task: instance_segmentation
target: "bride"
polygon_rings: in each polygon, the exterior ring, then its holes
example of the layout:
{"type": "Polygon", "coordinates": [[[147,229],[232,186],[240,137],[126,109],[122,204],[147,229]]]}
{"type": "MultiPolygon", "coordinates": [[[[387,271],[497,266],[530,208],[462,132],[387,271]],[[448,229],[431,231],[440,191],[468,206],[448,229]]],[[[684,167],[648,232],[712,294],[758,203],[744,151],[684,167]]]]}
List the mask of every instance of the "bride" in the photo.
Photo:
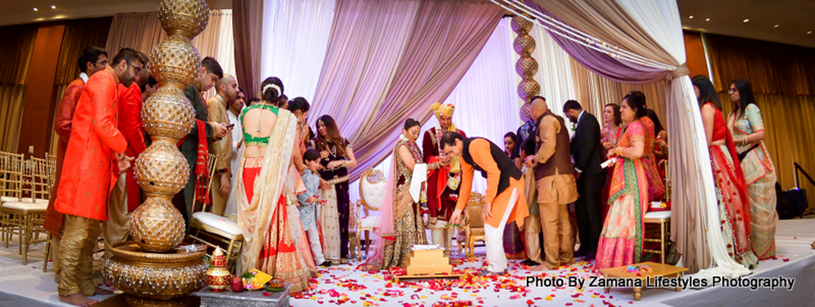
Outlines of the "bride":
{"type": "Polygon", "coordinates": [[[297,119],[290,111],[276,107],[277,102],[283,93],[283,85],[279,78],[271,77],[263,81],[261,85],[262,101],[245,108],[241,115],[242,129],[244,136],[244,149],[239,157],[239,165],[231,194],[236,208],[229,208],[237,212],[237,223],[244,236],[244,240],[237,271],[243,272],[256,268],[278,279],[293,284],[289,290],[293,293],[308,289],[308,281],[310,273],[292,235],[286,196],[286,183],[293,155],[299,154],[299,148],[296,144],[297,119]]]}
{"type": "Polygon", "coordinates": [[[376,239],[369,247],[363,268],[367,270],[389,269],[393,267],[401,266],[410,253],[410,246],[416,244],[428,244],[420,211],[420,202],[415,200],[426,201],[426,190],[427,170],[439,169],[439,162],[428,165],[422,164],[423,160],[421,152],[415,141],[419,137],[421,130],[420,124],[416,119],[408,118],[405,123],[402,133],[393,150],[393,163],[383,200],[379,224],[375,229],[376,239]],[[421,188],[409,190],[419,184],[421,188]]]}

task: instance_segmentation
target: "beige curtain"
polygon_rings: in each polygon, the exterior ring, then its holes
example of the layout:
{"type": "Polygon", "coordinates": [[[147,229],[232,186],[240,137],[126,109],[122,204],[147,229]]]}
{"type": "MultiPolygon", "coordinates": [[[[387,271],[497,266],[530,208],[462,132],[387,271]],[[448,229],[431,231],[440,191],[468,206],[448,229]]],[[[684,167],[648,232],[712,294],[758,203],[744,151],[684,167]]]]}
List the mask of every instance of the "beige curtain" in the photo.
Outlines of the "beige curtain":
{"type": "MultiPolygon", "coordinates": [[[[166,36],[157,17],[157,12],[144,12],[140,13],[117,13],[113,18],[105,47],[111,57],[120,49],[124,47],[131,47],[149,55],[155,45],[164,40],[166,36]]],[[[211,56],[217,60],[222,67],[225,74],[235,74],[234,43],[232,29],[232,10],[210,10],[209,19],[206,29],[192,40],[192,44],[198,51],[201,57],[211,56]]]]}
{"type": "Polygon", "coordinates": [[[596,116],[604,125],[603,112],[604,105],[611,103],[620,104],[623,98],[628,92],[636,90],[641,91],[645,94],[647,101],[648,108],[653,109],[660,119],[663,126],[667,127],[668,118],[666,116],[666,99],[667,83],[663,81],[645,84],[631,84],[618,82],[608,79],[593,72],[587,69],[576,61],[571,60],[572,77],[578,99],[586,110],[596,116]]]}

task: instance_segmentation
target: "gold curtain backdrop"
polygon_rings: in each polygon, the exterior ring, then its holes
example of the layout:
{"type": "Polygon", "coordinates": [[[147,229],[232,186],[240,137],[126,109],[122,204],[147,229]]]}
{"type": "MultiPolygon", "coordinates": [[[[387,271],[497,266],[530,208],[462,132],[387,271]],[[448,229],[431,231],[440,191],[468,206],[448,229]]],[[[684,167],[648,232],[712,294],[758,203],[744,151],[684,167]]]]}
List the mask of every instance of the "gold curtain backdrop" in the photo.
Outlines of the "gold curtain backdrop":
{"type": "Polygon", "coordinates": [[[12,26],[0,27],[0,33],[4,33],[4,43],[0,45],[0,57],[4,60],[0,67],[0,137],[0,151],[16,152],[19,133],[22,108],[30,64],[39,25],[12,26]]]}
{"type": "MultiPolygon", "coordinates": [[[[720,92],[724,114],[728,114],[734,109],[727,92],[732,81],[738,78],[745,78],[751,82],[765,125],[765,141],[770,155],[775,165],[778,181],[784,190],[794,188],[793,162],[798,162],[811,176],[815,174],[815,127],[813,119],[815,112],[815,49],[723,36],[707,34],[703,36],[707,45],[714,84],[720,92]]],[[[815,188],[801,174],[800,178],[801,188],[806,188],[810,211],[815,207],[815,188]]]]}

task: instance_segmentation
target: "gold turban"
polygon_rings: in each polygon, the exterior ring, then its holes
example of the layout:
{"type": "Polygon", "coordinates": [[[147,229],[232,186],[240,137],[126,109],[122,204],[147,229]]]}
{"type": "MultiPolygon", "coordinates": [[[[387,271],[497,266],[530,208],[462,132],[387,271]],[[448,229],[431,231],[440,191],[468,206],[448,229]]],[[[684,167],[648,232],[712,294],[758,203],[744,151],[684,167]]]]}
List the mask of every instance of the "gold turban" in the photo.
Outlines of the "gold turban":
{"type": "MultiPolygon", "coordinates": [[[[430,106],[430,108],[434,113],[438,121],[442,115],[451,119],[455,110],[455,106],[450,104],[445,104],[435,103],[430,106]]],[[[449,164],[451,174],[452,173],[458,174],[461,170],[460,161],[460,157],[453,157],[449,164]]],[[[452,121],[446,132],[459,132],[455,125],[452,121]]],[[[440,125],[437,124],[437,129],[441,129],[440,125]]],[[[458,185],[456,182],[456,186],[458,185]]]]}

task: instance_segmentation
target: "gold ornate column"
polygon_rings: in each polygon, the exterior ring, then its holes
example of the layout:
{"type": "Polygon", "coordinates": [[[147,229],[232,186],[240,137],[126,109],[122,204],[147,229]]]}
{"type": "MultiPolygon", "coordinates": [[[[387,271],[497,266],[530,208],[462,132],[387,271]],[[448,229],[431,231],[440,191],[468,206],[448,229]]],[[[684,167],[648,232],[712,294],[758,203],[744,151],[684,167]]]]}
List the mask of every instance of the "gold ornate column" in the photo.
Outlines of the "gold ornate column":
{"type": "Polygon", "coordinates": [[[175,145],[190,132],[195,120],[193,107],[182,91],[193,82],[200,70],[201,57],[191,43],[192,38],[201,33],[208,23],[209,9],[205,0],[163,0],[160,4],[158,17],[169,38],[155,46],[150,55],[151,74],[158,82],[160,89],[145,102],[141,114],[145,131],[151,135],[152,143],[135,161],[134,168],[138,183],[147,196],[146,201],[132,214],[130,222],[130,235],[133,241],[125,242],[111,247],[114,257],[105,261],[102,274],[117,288],[129,295],[128,300],[142,298],[164,300],[185,296],[203,286],[208,265],[202,258],[204,251],[192,252],[176,249],[184,238],[186,226],[182,216],[171,202],[173,196],[183,189],[190,176],[190,168],[185,158],[175,145]]]}
{"type": "Polygon", "coordinates": [[[519,96],[526,104],[530,103],[530,98],[540,94],[540,85],[533,79],[539,68],[537,61],[530,55],[536,49],[536,43],[533,37],[529,35],[529,31],[533,28],[533,23],[517,15],[511,19],[511,29],[518,35],[514,41],[513,46],[515,51],[520,55],[520,59],[516,63],[515,67],[518,74],[522,79],[517,88],[517,92],[519,96]]]}

